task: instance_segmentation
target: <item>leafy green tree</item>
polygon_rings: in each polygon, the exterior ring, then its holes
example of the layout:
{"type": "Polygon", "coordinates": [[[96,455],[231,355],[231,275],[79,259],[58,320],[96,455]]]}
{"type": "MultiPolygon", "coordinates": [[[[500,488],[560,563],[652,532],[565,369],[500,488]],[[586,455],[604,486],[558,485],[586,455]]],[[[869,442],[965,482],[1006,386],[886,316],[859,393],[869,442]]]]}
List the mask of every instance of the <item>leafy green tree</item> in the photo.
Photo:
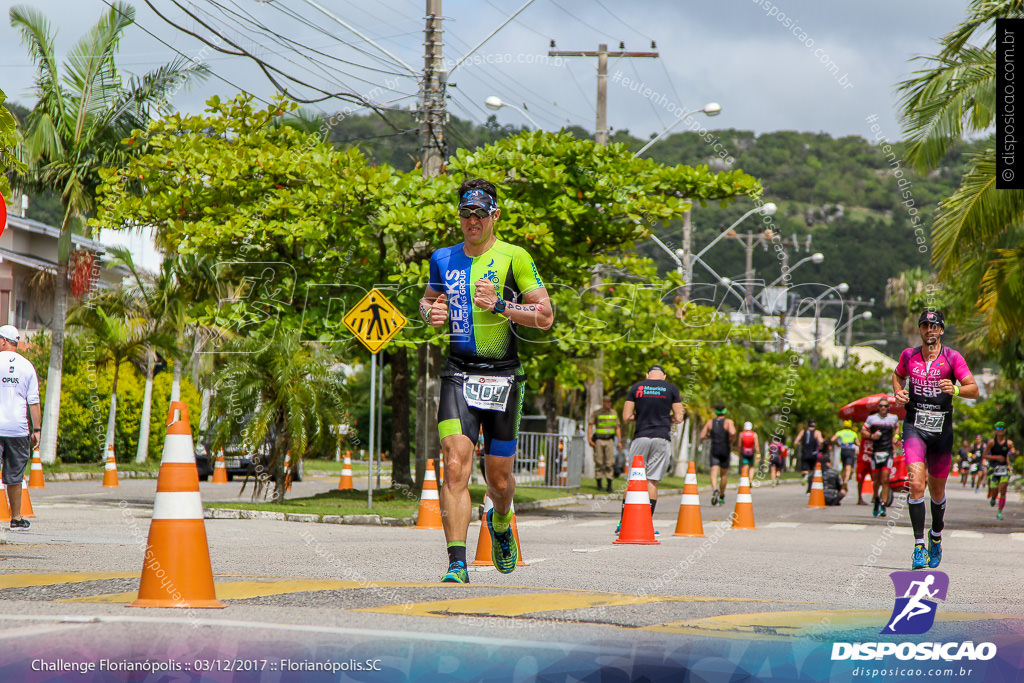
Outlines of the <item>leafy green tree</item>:
{"type": "Polygon", "coordinates": [[[134,8],[122,2],[115,2],[93,27],[70,48],[62,67],[58,68],[55,34],[49,21],[37,9],[21,5],[10,8],[10,23],[19,33],[36,66],[35,93],[38,99],[29,116],[24,137],[29,167],[26,178],[29,186],[60,190],[64,213],[58,241],[58,264],[54,296],[54,316],[48,386],[44,408],[41,457],[44,462],[53,462],[56,454],[70,254],[71,250],[72,219],[90,214],[101,167],[123,163],[128,153],[120,142],[134,129],[144,126],[153,112],[165,113],[170,109],[170,98],[182,86],[206,73],[205,67],[195,67],[182,58],[125,83],[114,61],[123,31],[134,22],[134,8]]]}
{"type": "Polygon", "coordinates": [[[292,472],[296,472],[303,456],[335,441],[330,428],[342,424],[347,406],[335,358],[317,345],[304,344],[297,333],[279,334],[272,345],[267,345],[257,338],[238,338],[231,346],[232,357],[219,375],[215,387],[214,412],[225,417],[215,427],[215,447],[228,443],[234,437],[240,437],[248,452],[264,454],[260,461],[265,472],[259,472],[254,485],[254,497],[267,494],[270,482],[274,483],[274,501],[282,502],[285,494],[285,456],[290,452],[292,472]]]}

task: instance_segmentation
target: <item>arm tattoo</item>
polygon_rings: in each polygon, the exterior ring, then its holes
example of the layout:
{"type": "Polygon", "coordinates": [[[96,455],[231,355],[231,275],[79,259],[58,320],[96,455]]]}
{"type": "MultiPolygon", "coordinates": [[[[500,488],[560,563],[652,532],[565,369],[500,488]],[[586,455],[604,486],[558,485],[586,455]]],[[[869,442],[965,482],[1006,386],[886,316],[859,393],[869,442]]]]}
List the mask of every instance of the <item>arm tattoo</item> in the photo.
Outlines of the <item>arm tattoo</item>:
{"type": "Polygon", "coordinates": [[[419,303],[419,309],[421,316],[425,322],[430,323],[430,315],[431,307],[426,305],[422,300],[419,303]]]}

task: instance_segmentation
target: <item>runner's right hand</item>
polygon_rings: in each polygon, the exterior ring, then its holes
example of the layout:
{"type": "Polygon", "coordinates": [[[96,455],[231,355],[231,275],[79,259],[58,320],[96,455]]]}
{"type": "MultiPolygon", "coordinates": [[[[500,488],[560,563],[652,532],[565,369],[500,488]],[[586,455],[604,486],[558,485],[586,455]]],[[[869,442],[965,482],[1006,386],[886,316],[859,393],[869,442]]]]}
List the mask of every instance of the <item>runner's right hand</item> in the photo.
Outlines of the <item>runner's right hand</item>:
{"type": "Polygon", "coordinates": [[[429,318],[431,326],[440,327],[444,325],[447,319],[448,314],[446,294],[442,293],[431,305],[429,318]]]}
{"type": "Polygon", "coordinates": [[[906,389],[902,389],[894,393],[895,402],[900,405],[906,405],[909,401],[909,394],[906,389]]]}

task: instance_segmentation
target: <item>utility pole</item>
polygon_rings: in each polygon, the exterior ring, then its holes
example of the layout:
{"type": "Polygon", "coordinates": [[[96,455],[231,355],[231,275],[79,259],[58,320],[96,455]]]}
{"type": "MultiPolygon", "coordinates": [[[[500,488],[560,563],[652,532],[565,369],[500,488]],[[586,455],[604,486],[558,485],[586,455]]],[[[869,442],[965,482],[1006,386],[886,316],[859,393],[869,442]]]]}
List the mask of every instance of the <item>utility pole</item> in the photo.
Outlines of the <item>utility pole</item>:
{"type": "Polygon", "coordinates": [[[599,44],[597,51],[576,51],[548,50],[548,56],[571,57],[598,57],[597,92],[597,101],[595,142],[600,145],[605,145],[608,141],[607,108],[607,70],[609,57],[622,58],[658,58],[658,52],[653,51],[641,52],[624,50],[624,44],[620,42],[618,51],[609,52],[606,43],[599,44]]]}
{"type": "MultiPolygon", "coordinates": [[[[447,75],[443,70],[442,0],[426,0],[424,55],[424,69],[420,91],[420,132],[423,178],[441,176],[444,162],[444,126],[447,118],[445,96],[447,75]]],[[[421,486],[428,458],[438,458],[440,446],[436,417],[440,394],[439,374],[443,360],[439,346],[435,344],[423,344],[417,350],[418,371],[417,394],[416,485],[421,486]]]]}
{"type": "MultiPolygon", "coordinates": [[[[607,104],[607,74],[609,57],[624,58],[622,57],[658,58],[658,52],[633,52],[624,50],[624,44],[620,42],[619,51],[609,52],[607,44],[600,43],[597,51],[570,51],[548,50],[548,57],[597,57],[598,61],[596,112],[596,122],[594,140],[597,145],[608,145],[607,104]]],[[[587,406],[586,419],[589,420],[591,415],[602,407],[603,393],[603,362],[604,356],[602,349],[595,360],[595,376],[592,382],[587,383],[587,406]]],[[[592,476],[593,457],[584,457],[585,476],[592,476]]],[[[590,284],[596,290],[602,283],[600,272],[594,271],[590,284]]],[[[589,451],[589,443],[584,447],[589,451]]]]}
{"type": "Polygon", "coordinates": [[[745,271],[744,294],[745,324],[751,324],[753,308],[753,282],[755,274],[752,262],[754,246],[759,244],[766,249],[773,233],[769,230],[758,233],[751,232],[743,233],[738,233],[731,231],[724,238],[737,240],[743,244],[745,249],[745,271]]]}

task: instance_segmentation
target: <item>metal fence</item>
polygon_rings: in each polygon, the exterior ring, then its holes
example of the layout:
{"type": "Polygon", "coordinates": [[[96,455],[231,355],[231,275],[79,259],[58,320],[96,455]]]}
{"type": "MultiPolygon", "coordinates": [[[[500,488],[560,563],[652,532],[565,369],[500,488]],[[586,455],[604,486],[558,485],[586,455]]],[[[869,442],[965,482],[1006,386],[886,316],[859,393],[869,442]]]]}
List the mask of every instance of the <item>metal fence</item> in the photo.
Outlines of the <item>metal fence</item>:
{"type": "Polygon", "coordinates": [[[584,443],[583,436],[568,436],[556,434],[529,432],[520,432],[514,468],[516,486],[543,486],[559,488],[578,488],[581,484],[584,454],[584,443]]]}

